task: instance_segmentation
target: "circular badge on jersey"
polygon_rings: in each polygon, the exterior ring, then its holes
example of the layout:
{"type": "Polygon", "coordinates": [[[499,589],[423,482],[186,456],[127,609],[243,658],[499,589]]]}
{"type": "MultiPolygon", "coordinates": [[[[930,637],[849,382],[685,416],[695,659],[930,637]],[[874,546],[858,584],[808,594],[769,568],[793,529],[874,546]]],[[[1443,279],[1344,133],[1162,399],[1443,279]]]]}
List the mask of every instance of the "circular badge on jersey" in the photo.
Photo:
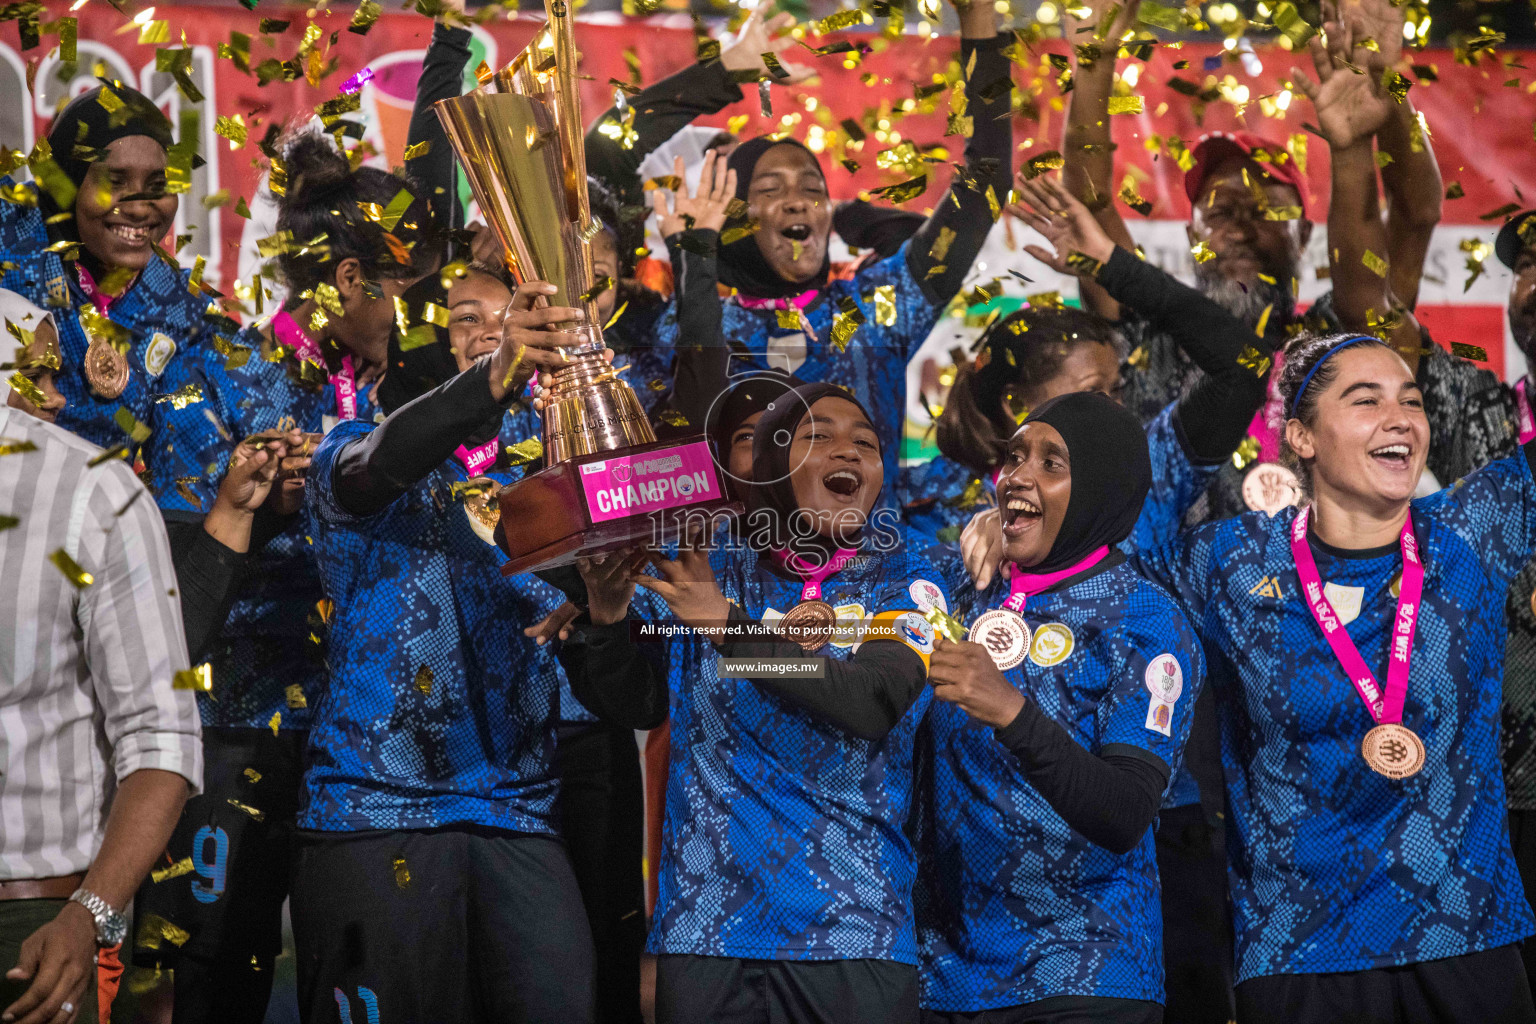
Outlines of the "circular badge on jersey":
{"type": "Polygon", "coordinates": [[[155,332],[144,356],[145,369],[151,377],[157,377],[162,374],[177,349],[175,341],[167,335],[161,332],[155,332]]]}
{"type": "Polygon", "coordinates": [[[1144,674],[1145,685],[1154,698],[1171,705],[1176,702],[1182,693],[1182,669],[1176,658],[1170,652],[1155,656],[1148,665],[1144,674]]]}
{"type": "Polygon", "coordinates": [[[967,637],[968,641],[982,645],[999,669],[1004,671],[1017,667],[1024,659],[1030,647],[1030,633],[1022,618],[1015,613],[1004,609],[994,609],[985,613],[974,622],[967,637]]]}
{"type": "Polygon", "coordinates": [[[1421,739],[1411,730],[1401,724],[1387,723],[1372,728],[1362,740],[1361,753],[1368,766],[1375,772],[1391,779],[1402,779],[1416,774],[1423,766],[1425,759],[1425,748],[1421,739]]]}
{"type": "Polygon", "coordinates": [[[942,611],[948,612],[946,600],[941,589],[934,583],[924,579],[918,579],[909,586],[909,594],[919,610],[925,613],[932,607],[937,607],[942,611]]]}
{"type": "Polygon", "coordinates": [[[845,649],[855,646],[863,632],[861,627],[866,616],[864,605],[857,603],[835,605],[835,631],[832,641],[832,646],[845,649]]]}
{"type": "Polygon", "coordinates": [[[464,508],[470,527],[478,537],[488,544],[495,544],[494,532],[500,518],[500,507],[497,498],[500,488],[499,484],[488,478],[482,477],[469,481],[464,493],[464,508]]]}
{"type": "Polygon", "coordinates": [[[1029,649],[1029,659],[1040,667],[1052,667],[1065,661],[1071,654],[1075,645],[1075,638],[1070,629],[1061,623],[1046,623],[1035,630],[1029,649]]]}
{"type": "Polygon", "coordinates": [[[897,625],[901,639],[920,654],[927,655],[932,653],[935,635],[934,627],[919,612],[905,612],[898,618],[897,625]]]}
{"type": "Polygon", "coordinates": [[[1250,510],[1261,511],[1272,516],[1285,508],[1299,503],[1302,493],[1300,482],[1294,472],[1279,463],[1262,462],[1253,466],[1243,479],[1241,491],[1244,502],[1250,510]]]}

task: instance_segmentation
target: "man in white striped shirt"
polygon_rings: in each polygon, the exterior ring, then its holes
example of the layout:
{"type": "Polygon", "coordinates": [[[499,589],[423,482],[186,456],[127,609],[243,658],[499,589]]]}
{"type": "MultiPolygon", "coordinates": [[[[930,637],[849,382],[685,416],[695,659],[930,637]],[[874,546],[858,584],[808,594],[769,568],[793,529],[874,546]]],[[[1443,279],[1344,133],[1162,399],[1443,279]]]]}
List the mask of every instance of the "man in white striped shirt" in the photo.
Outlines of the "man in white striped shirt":
{"type": "MultiPolygon", "coordinates": [[[[202,760],[198,717],[191,690],[175,688],[175,676],[189,667],[175,577],[162,522],[153,500],[125,462],[115,457],[91,466],[100,449],[41,418],[23,392],[38,396],[25,381],[15,391],[0,372],[0,976],[0,1022],[30,1024],[96,1020],[95,951],[123,940],[125,906],[163,849],[190,790],[201,785],[202,760]]],[[[21,377],[45,355],[42,341],[5,363],[22,365],[21,377]]],[[[29,332],[38,324],[0,301],[0,311],[29,332]]]]}

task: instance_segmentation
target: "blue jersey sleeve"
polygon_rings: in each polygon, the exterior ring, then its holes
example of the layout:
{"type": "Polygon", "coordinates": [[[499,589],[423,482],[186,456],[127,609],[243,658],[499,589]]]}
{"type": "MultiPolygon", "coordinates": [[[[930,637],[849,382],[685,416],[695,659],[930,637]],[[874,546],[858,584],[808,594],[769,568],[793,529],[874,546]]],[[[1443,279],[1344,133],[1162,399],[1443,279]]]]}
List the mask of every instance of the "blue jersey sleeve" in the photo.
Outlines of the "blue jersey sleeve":
{"type": "Polygon", "coordinates": [[[1161,545],[1136,551],[1130,558],[1130,563],[1139,575],[1163,588],[1190,619],[1199,622],[1205,613],[1207,600],[1219,585],[1213,550],[1218,528],[1225,523],[1211,523],[1183,532],[1161,545]]]}
{"type": "Polygon", "coordinates": [[[342,422],[330,431],[315,450],[306,476],[305,495],[306,513],[317,527],[358,523],[360,518],[347,511],[337,500],[334,480],[338,455],[345,445],[366,435],[374,429],[375,424],[354,420],[342,422]]]}
{"type": "Polygon", "coordinates": [[[1145,428],[1153,472],[1152,485],[1130,538],[1120,546],[1126,551],[1147,550],[1168,542],[1179,532],[1186,513],[1208,486],[1222,464],[1198,465],[1192,462],[1178,435],[1173,416],[1177,402],[1164,408],[1145,428]]]}
{"type": "MultiPolygon", "coordinates": [[[[1111,746],[1129,745],[1159,757],[1173,773],[1178,769],[1193,720],[1194,706],[1205,675],[1204,659],[1193,627],[1160,592],[1155,597],[1166,606],[1161,613],[1134,616],[1119,645],[1118,670],[1122,675],[1103,697],[1094,716],[1100,754],[1111,746]]],[[[1136,604],[1149,599],[1153,588],[1147,587],[1130,598],[1136,604]]]]}
{"type": "Polygon", "coordinates": [[[170,361],[158,385],[168,395],[190,385],[200,388],[203,400],[189,403],[178,409],[173,401],[157,402],[154,407],[154,440],[146,449],[147,464],[153,478],[157,502],[162,509],[205,514],[211,510],[234,447],[241,441],[238,423],[234,422],[232,402],[238,400],[231,382],[217,361],[190,355],[170,361]]]}
{"type": "Polygon", "coordinates": [[[1510,456],[1490,463],[1447,488],[1415,504],[1415,514],[1426,514],[1449,528],[1476,551],[1490,579],[1500,591],[1505,590],[1536,551],[1536,483],[1527,449],[1523,448],[1510,456]]]}

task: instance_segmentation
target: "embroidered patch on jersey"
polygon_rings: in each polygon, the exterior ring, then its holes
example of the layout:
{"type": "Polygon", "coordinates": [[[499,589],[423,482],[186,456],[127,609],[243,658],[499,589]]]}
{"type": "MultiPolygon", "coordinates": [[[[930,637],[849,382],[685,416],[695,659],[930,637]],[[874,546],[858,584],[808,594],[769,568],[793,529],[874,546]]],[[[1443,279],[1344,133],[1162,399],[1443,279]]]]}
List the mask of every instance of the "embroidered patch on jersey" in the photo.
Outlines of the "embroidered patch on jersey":
{"type": "Polygon", "coordinates": [[[1338,585],[1330,582],[1324,584],[1324,594],[1337,614],[1341,624],[1346,625],[1359,617],[1364,594],[1364,588],[1338,585]]]}
{"type": "Polygon", "coordinates": [[[1030,645],[1029,658],[1032,662],[1041,667],[1052,667],[1065,661],[1071,654],[1075,646],[1075,637],[1068,627],[1060,623],[1053,622],[1042,625],[1036,629],[1030,645]]]}
{"type": "Polygon", "coordinates": [[[1285,600],[1278,578],[1273,576],[1265,576],[1252,588],[1248,592],[1251,596],[1265,597],[1280,600],[1285,600]]]}
{"type": "Polygon", "coordinates": [[[948,612],[947,602],[942,591],[936,584],[925,579],[918,579],[909,586],[909,594],[917,606],[918,610],[926,613],[931,607],[937,607],[942,611],[948,612]]]}
{"type": "Polygon", "coordinates": [[[1175,703],[1182,693],[1183,683],[1181,666],[1175,657],[1170,653],[1156,655],[1149,663],[1144,674],[1144,682],[1149,692],[1155,700],[1171,705],[1175,703]]]}
{"type": "Polygon", "coordinates": [[[836,629],[831,642],[834,647],[845,649],[853,647],[862,639],[860,626],[866,616],[866,610],[861,603],[835,605],[836,629]]]}
{"type": "Polygon", "coordinates": [[[1171,737],[1171,724],[1174,704],[1159,700],[1154,694],[1149,700],[1149,706],[1145,726],[1149,730],[1171,737]]]}
{"type": "Polygon", "coordinates": [[[176,342],[169,336],[162,332],[155,332],[148,347],[145,352],[144,361],[146,371],[150,377],[158,377],[163,373],[170,360],[177,348],[176,342]]]}

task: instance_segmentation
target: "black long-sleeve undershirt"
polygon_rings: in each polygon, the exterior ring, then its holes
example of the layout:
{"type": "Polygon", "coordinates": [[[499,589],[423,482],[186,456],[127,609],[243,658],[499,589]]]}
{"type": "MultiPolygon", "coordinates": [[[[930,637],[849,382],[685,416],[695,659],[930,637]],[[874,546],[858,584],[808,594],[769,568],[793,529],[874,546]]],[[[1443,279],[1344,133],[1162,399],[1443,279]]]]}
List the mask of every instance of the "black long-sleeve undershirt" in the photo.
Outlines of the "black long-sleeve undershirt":
{"type": "Polygon", "coordinates": [[[431,143],[426,153],[405,161],[405,170],[426,189],[428,202],[439,224],[451,227],[462,227],[462,212],[459,207],[455,171],[456,157],[433,107],[437,101],[460,96],[463,71],[470,57],[471,30],[438,23],[434,25],[431,41],[423,61],[408,131],[407,148],[423,142],[431,143]]]}
{"type": "Polygon", "coordinates": [[[453,454],[456,448],[508,407],[516,397],[509,388],[507,403],[498,403],[490,393],[490,355],[486,355],[465,371],[399,408],[370,433],[346,444],[337,455],[333,483],[336,500],[350,513],[361,518],[379,512],[453,454]]]}
{"type": "Polygon", "coordinates": [[[723,307],[718,291],[718,233],[714,230],[695,228],[669,235],[666,241],[674,273],[678,340],[674,373],[674,405],[693,427],[703,430],[711,404],[721,395],[728,381],[730,350],[724,337],[722,325],[723,307]]]}
{"type": "Polygon", "coordinates": [[[1061,725],[1044,714],[1036,703],[1028,701],[1012,722],[994,733],[997,739],[1020,763],[1027,779],[1071,828],[1097,845],[1118,855],[1132,851],[1156,817],[1170,773],[1168,765],[1155,755],[1129,744],[1109,744],[1097,755],[1078,744],[1061,725]]]}
{"type": "Polygon", "coordinates": [[[914,276],[934,305],[945,305],[959,290],[995,221],[986,193],[989,185],[1000,208],[1006,202],[1012,173],[1011,66],[1002,50],[1014,40],[1011,34],[1000,34],[990,39],[961,38],[959,61],[962,68],[971,67],[966,80],[967,116],[972,117],[972,133],[965,146],[966,174],[974,188],[958,175],[910,242],[907,260],[914,276]],[[934,257],[933,248],[946,228],[955,233],[942,260],[934,257]]]}
{"type": "Polygon", "coordinates": [[[1118,302],[1131,309],[1159,330],[1168,333],[1204,372],[1194,389],[1180,401],[1174,415],[1176,430],[1193,462],[1209,464],[1225,461],[1244,438],[1252,418],[1267,398],[1268,373],[1256,374],[1242,359],[1269,358],[1283,341],[1283,329],[1276,323],[1263,337],[1213,300],[1118,246],[1096,276],[1099,284],[1118,302]]]}
{"type": "MultiPolygon", "coordinates": [[[[780,678],[752,680],[758,687],[859,738],[877,742],[885,737],[915,700],[926,684],[926,671],[920,655],[894,640],[863,643],[850,661],[827,657],[825,677],[813,680],[780,678]]],[[[666,679],[661,665],[630,639],[630,620],[599,627],[582,618],[558,654],[576,697],[589,711],[618,726],[640,729],[655,728],[667,715],[666,679]]],[[[806,658],[815,657],[789,641],[731,640],[716,647],[721,656],[735,658],[806,658]]],[[[748,621],[744,613],[733,605],[729,620],[735,624],[748,621]]]]}
{"type": "Polygon", "coordinates": [[[222,630],[242,578],[247,555],[229,548],[204,530],[202,515],[161,510],[176,573],[188,650],[192,665],[205,661],[208,648],[222,630]]]}

